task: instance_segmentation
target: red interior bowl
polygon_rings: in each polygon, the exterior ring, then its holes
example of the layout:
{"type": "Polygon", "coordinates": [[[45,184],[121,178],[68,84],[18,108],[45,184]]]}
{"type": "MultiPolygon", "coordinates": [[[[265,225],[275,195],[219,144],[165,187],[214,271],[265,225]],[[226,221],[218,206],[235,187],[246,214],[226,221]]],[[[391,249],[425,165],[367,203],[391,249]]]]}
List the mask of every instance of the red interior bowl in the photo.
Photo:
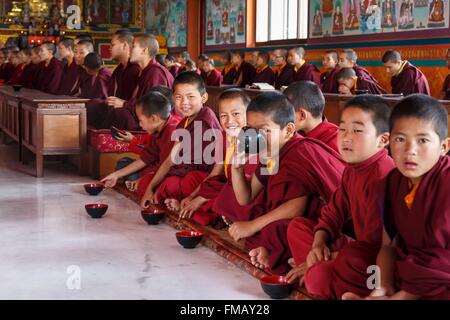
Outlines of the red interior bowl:
{"type": "Polygon", "coordinates": [[[84,187],[85,191],[89,194],[95,196],[102,192],[105,187],[105,185],[103,184],[98,183],[94,184],[85,184],[84,187]]]}
{"type": "Polygon", "coordinates": [[[283,276],[266,276],[262,278],[261,279],[261,283],[272,285],[285,285],[289,284],[288,281],[287,277],[283,276]]]}
{"type": "Polygon", "coordinates": [[[142,210],[141,213],[144,214],[166,214],[167,212],[166,210],[160,209],[149,209],[145,210],[142,210]]]}
{"type": "Polygon", "coordinates": [[[150,225],[157,225],[163,219],[167,212],[165,211],[167,210],[157,209],[149,209],[147,210],[142,210],[141,213],[142,218],[150,225]]]}
{"type": "Polygon", "coordinates": [[[176,235],[178,237],[183,237],[187,238],[203,236],[203,234],[199,232],[193,231],[184,231],[180,232],[177,232],[176,235]]]}
{"type": "Polygon", "coordinates": [[[97,219],[101,218],[106,212],[108,208],[108,205],[104,204],[88,204],[84,206],[87,212],[92,218],[97,219]]]}
{"type": "Polygon", "coordinates": [[[101,209],[108,208],[108,205],[104,204],[88,204],[84,206],[88,209],[101,209]]]}

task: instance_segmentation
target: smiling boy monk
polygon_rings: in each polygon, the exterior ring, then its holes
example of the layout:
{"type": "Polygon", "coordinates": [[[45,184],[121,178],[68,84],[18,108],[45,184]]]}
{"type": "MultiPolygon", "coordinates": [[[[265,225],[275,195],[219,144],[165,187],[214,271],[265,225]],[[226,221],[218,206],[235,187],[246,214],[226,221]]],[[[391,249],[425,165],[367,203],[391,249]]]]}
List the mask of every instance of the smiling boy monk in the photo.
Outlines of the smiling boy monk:
{"type": "Polygon", "coordinates": [[[239,205],[249,205],[262,191],[265,196],[264,214],[250,221],[236,221],[229,229],[230,234],[236,241],[245,237],[246,243],[252,263],[258,267],[266,267],[277,273],[285,273],[288,269],[287,261],[290,257],[286,236],[287,224],[295,217],[301,215],[313,218],[315,213],[319,198],[327,201],[338,185],[344,168],[344,164],[336,152],[318,140],[303,137],[296,132],[294,107],[283,94],[276,92],[270,92],[261,94],[252,101],[247,110],[247,122],[251,128],[265,132],[267,143],[266,153],[267,157],[261,161],[250,181],[246,178],[243,165],[238,163],[236,158],[232,171],[232,180],[234,192],[239,205]]]}
{"type": "Polygon", "coordinates": [[[177,128],[179,139],[173,147],[171,155],[165,159],[149,184],[144,195],[141,200],[141,206],[145,208],[150,204],[156,204],[165,200],[169,207],[172,199],[180,201],[192,193],[207,176],[214,166],[214,140],[220,137],[221,127],[213,111],[209,108],[202,105],[207,102],[208,96],[203,78],[195,72],[184,72],[179,74],[174,83],[174,94],[175,108],[185,116],[177,128]],[[187,138],[186,142],[181,140],[187,138]]]}
{"type": "MultiPolygon", "coordinates": [[[[231,183],[231,169],[230,165],[234,150],[233,140],[237,137],[241,129],[246,126],[246,111],[247,107],[250,102],[250,98],[246,92],[240,89],[233,88],[224,91],[219,98],[219,118],[223,131],[223,148],[222,159],[218,159],[207,179],[192,193],[181,201],[181,203],[176,200],[172,201],[170,204],[172,210],[181,210],[181,216],[184,218],[191,218],[195,221],[203,225],[211,224],[217,227],[223,226],[220,216],[212,209],[218,199],[217,198],[228,181],[231,183]]],[[[221,198],[220,201],[225,201],[226,205],[230,205],[232,200],[228,197],[224,199],[221,198]]],[[[253,166],[246,170],[253,170],[257,167],[253,166]]],[[[234,193],[230,194],[234,197],[234,193]]]]}
{"type": "MultiPolygon", "coordinates": [[[[383,243],[376,262],[381,271],[380,287],[371,292],[369,299],[450,299],[450,182],[450,157],[445,155],[449,149],[448,126],[447,112],[436,99],[423,95],[417,94],[403,99],[393,110],[390,120],[391,135],[390,140],[391,152],[397,167],[387,178],[386,199],[384,209],[384,222],[383,243]]],[[[346,293],[343,298],[348,299],[359,298],[354,294],[346,293]]]]}
{"type": "Polygon", "coordinates": [[[324,298],[340,298],[344,292],[351,288],[360,292],[366,291],[367,267],[374,264],[381,242],[381,211],[383,178],[395,167],[385,148],[389,138],[389,127],[388,122],[390,109],[386,101],[380,97],[369,95],[362,95],[349,100],[344,107],[341,117],[338,138],[338,145],[341,155],[348,165],[344,171],[341,184],[334,194],[327,206],[323,207],[317,223],[301,218],[294,220],[288,228],[288,241],[297,267],[288,274],[290,281],[303,274],[306,265],[307,270],[304,279],[306,289],[312,294],[324,298]],[[352,242],[350,237],[356,240],[352,242]]]}
{"type": "Polygon", "coordinates": [[[294,105],[296,118],[295,120],[296,130],[300,133],[307,137],[316,139],[321,141],[329,146],[337,152],[339,152],[337,146],[337,141],[338,127],[324,118],[323,113],[325,106],[325,98],[319,86],[311,81],[299,81],[293,83],[283,92],[294,105]]]}

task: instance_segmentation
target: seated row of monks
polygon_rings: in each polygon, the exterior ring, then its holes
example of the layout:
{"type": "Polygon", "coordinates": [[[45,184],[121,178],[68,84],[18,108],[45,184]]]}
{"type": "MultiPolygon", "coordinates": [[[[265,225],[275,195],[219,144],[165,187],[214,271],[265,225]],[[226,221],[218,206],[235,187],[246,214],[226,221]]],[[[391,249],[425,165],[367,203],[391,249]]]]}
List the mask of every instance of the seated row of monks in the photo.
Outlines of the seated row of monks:
{"type": "Polygon", "coordinates": [[[136,113],[140,125],[148,134],[144,145],[128,132],[119,135],[122,140],[130,142],[141,156],[101,180],[109,187],[115,186],[119,179],[125,179],[127,187],[138,194],[143,208],[158,204],[178,212],[181,218],[217,228],[227,228],[229,234],[235,241],[244,240],[251,262],[257,267],[279,274],[286,274],[291,282],[300,282],[312,296],[331,299],[450,299],[450,197],[450,167],[447,111],[437,100],[426,95],[415,94],[405,98],[392,110],[382,97],[373,95],[358,95],[347,102],[342,113],[339,126],[327,122],[323,115],[325,100],[319,85],[309,81],[294,82],[283,92],[264,92],[251,101],[246,92],[237,88],[226,89],[219,98],[219,118],[207,107],[208,95],[203,78],[197,72],[182,72],[175,78],[172,91],[166,87],[154,87],[136,101],[136,113]],[[246,154],[240,147],[239,134],[245,126],[258,130],[266,139],[266,151],[256,155],[246,154]]]}
{"type": "MultiPolygon", "coordinates": [[[[111,58],[119,63],[113,72],[104,66],[100,57],[94,50],[93,40],[86,36],[82,36],[75,39],[63,39],[58,45],[58,54],[62,61],[55,58],[56,46],[49,42],[36,47],[19,51],[16,47],[5,48],[0,51],[0,79],[11,84],[18,84],[50,93],[76,96],[92,100],[88,105],[88,117],[89,125],[99,128],[108,128],[113,125],[121,129],[135,130],[139,128],[135,112],[135,101],[152,87],[159,85],[171,86],[174,78],[180,73],[186,71],[194,71],[201,74],[207,86],[231,85],[241,87],[249,86],[255,83],[268,83],[279,89],[286,87],[293,82],[305,80],[312,81],[319,85],[323,93],[336,93],[352,95],[360,93],[383,94],[388,93],[366,69],[357,64],[357,53],[351,49],[346,49],[340,52],[328,51],[324,54],[322,63],[326,71],[321,74],[316,66],[305,61],[305,50],[301,46],[290,50],[280,49],[274,50],[271,56],[265,51],[253,51],[251,63],[245,61],[245,55],[243,51],[222,52],[219,59],[223,66],[222,73],[216,69],[214,60],[205,55],[198,56],[198,68],[186,51],[176,57],[159,55],[159,45],[154,37],[147,35],[134,36],[128,30],[118,30],[111,39],[111,58]],[[270,61],[274,64],[274,69],[268,65],[270,61]]],[[[430,94],[428,81],[420,70],[402,58],[396,50],[388,50],[382,58],[385,67],[391,76],[391,93],[407,95],[415,93],[430,94]]],[[[450,99],[450,77],[446,78],[440,99],[450,99]]]]}
{"type": "MultiPolygon", "coordinates": [[[[405,98],[392,110],[382,97],[371,95],[359,95],[347,102],[342,113],[339,127],[323,119],[325,101],[321,85],[311,81],[295,81],[283,92],[266,92],[251,101],[245,91],[235,88],[224,91],[219,98],[219,119],[207,105],[208,97],[204,77],[194,70],[177,73],[176,77],[156,60],[159,48],[156,38],[150,35],[134,36],[126,31],[118,31],[111,40],[111,55],[119,64],[112,73],[104,67],[89,39],[63,40],[58,44],[60,56],[68,62],[64,65],[54,57],[55,47],[50,43],[31,50],[30,60],[39,60],[30,87],[52,93],[70,94],[88,98],[88,120],[91,125],[108,128],[112,125],[129,130],[143,128],[149,135],[141,142],[127,131],[118,138],[130,142],[141,157],[104,178],[105,185],[111,187],[124,177],[128,188],[139,195],[144,208],[152,204],[161,204],[179,213],[181,217],[218,228],[226,228],[234,240],[244,240],[252,264],[279,274],[287,274],[291,282],[300,281],[312,296],[334,299],[353,299],[368,296],[374,299],[431,299],[450,298],[450,254],[449,247],[450,213],[449,182],[450,169],[447,112],[437,100],[426,95],[412,95],[405,98]],[[267,142],[267,152],[255,157],[245,155],[240,151],[238,133],[246,126],[260,130],[267,142]],[[126,178],[133,173],[140,174],[137,180],[126,178]],[[375,274],[366,273],[373,265],[375,274]]],[[[357,67],[344,67],[338,72],[340,87],[355,88],[357,67]]]]}

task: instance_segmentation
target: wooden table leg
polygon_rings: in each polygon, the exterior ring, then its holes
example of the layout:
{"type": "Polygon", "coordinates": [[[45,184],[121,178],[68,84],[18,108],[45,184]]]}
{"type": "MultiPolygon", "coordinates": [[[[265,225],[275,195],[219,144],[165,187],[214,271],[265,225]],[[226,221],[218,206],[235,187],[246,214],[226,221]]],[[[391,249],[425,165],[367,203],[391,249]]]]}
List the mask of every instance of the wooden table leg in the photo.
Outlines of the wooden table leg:
{"type": "Polygon", "coordinates": [[[37,153],[36,154],[36,177],[43,177],[44,161],[44,155],[37,153]]]}

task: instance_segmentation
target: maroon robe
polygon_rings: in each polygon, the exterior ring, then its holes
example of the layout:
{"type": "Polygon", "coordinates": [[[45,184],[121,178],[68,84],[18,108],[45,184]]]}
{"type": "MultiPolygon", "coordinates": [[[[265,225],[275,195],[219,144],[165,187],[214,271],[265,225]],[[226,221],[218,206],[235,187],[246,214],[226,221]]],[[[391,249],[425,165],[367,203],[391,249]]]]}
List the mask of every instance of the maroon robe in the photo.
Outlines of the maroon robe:
{"type": "Polygon", "coordinates": [[[109,84],[112,74],[112,70],[106,67],[101,67],[98,72],[96,76],[91,76],[90,78],[86,78],[87,80],[80,83],[80,98],[96,99],[105,100],[108,96],[108,88],[109,84]]]}
{"type": "Polygon", "coordinates": [[[335,94],[339,93],[338,89],[339,85],[336,77],[340,70],[339,68],[335,68],[330,71],[325,72],[321,74],[320,78],[321,88],[323,93],[331,93],[335,94]]]}
{"type": "Polygon", "coordinates": [[[238,85],[244,89],[247,85],[251,85],[254,81],[253,81],[256,71],[256,70],[253,65],[245,61],[240,65],[240,66],[235,68],[235,77],[234,84],[238,85]]]}
{"type": "Polygon", "coordinates": [[[355,70],[356,75],[358,78],[358,86],[357,90],[368,90],[370,94],[386,94],[387,92],[369,72],[364,68],[358,65],[356,65],[352,68],[355,70]]]}
{"type": "Polygon", "coordinates": [[[408,179],[401,174],[398,170],[394,170],[388,177],[384,217],[385,227],[391,238],[398,237],[399,245],[396,249],[398,257],[396,263],[396,284],[399,289],[420,296],[425,299],[450,299],[450,251],[449,247],[450,239],[450,156],[443,156],[433,168],[424,175],[417,190],[411,209],[406,206],[404,198],[410,191],[408,187],[408,179]]]}
{"type": "Polygon", "coordinates": [[[37,72],[34,85],[35,89],[48,93],[54,94],[58,94],[59,85],[60,85],[63,73],[63,66],[62,62],[53,57],[47,67],[45,61],[43,61],[39,64],[39,68],[37,72]]]}
{"type": "Polygon", "coordinates": [[[293,81],[294,83],[294,73],[295,73],[294,69],[291,65],[285,64],[284,65],[280,67],[280,69],[275,72],[275,78],[274,85],[275,89],[279,90],[284,86],[289,86],[293,81]]]}
{"type": "MultiPolygon", "coordinates": [[[[272,211],[286,202],[297,198],[306,196],[310,199],[308,205],[303,214],[306,217],[314,218],[318,208],[323,204],[321,199],[327,201],[339,185],[345,165],[339,154],[318,140],[305,138],[296,133],[287,144],[280,150],[278,172],[272,175],[261,175],[261,165],[254,173],[264,187],[265,199],[265,213],[272,211]]],[[[272,271],[279,274],[286,272],[290,268],[287,261],[291,256],[287,239],[287,229],[290,219],[278,221],[267,226],[255,235],[246,239],[246,248],[251,249],[261,246],[265,247],[270,253],[269,262],[272,271]]]]}
{"type": "Polygon", "coordinates": [[[106,121],[102,125],[102,127],[107,128],[114,126],[122,130],[141,130],[135,111],[137,100],[148,92],[149,89],[159,86],[165,86],[172,89],[174,78],[166,68],[153,59],[149,63],[141,72],[139,77],[137,90],[135,96],[125,102],[122,108],[113,109],[109,109],[106,121]]]}
{"type": "MultiPolygon", "coordinates": [[[[182,200],[193,192],[208,175],[212,169],[214,164],[210,164],[206,162],[203,154],[205,150],[212,142],[202,138],[204,134],[207,130],[215,130],[216,139],[220,137],[222,129],[216,116],[210,108],[205,106],[200,111],[193,120],[185,118],[180,122],[177,128],[178,130],[185,129],[190,134],[191,140],[190,151],[191,149],[190,159],[190,163],[183,163],[173,165],[164,181],[158,187],[156,192],[160,202],[165,199],[172,198],[182,200]],[[195,128],[199,126],[201,129],[198,133],[195,128]],[[200,133],[202,137],[197,136],[200,133]]],[[[183,151],[180,151],[180,156],[183,156],[183,151]]]]}
{"type": "Polygon", "coordinates": [[[222,71],[223,80],[223,84],[226,85],[233,85],[236,77],[236,70],[233,65],[228,65],[230,66],[225,66],[222,71]]]}
{"type": "Polygon", "coordinates": [[[405,96],[416,93],[430,95],[430,90],[428,82],[424,74],[417,68],[408,62],[407,61],[399,75],[391,77],[392,94],[402,94],[405,96]]]}
{"type": "Polygon", "coordinates": [[[443,85],[442,91],[444,94],[443,100],[450,100],[450,73],[446,78],[443,85]]]}
{"type": "Polygon", "coordinates": [[[0,79],[3,79],[5,82],[6,83],[10,80],[15,69],[15,67],[12,63],[6,62],[8,63],[3,63],[0,67],[0,79]]]}
{"type": "Polygon", "coordinates": [[[129,61],[125,67],[121,63],[115,68],[111,78],[110,85],[108,91],[109,96],[113,96],[126,101],[130,100],[133,96],[137,87],[139,79],[140,69],[139,65],[135,63],[130,62],[129,61]]]}
{"type": "Polygon", "coordinates": [[[15,85],[20,84],[20,80],[21,74],[22,74],[25,67],[25,65],[23,64],[19,64],[19,65],[15,67],[14,72],[13,72],[9,81],[10,86],[11,85],[15,85]]]}
{"type": "Polygon", "coordinates": [[[339,151],[337,145],[337,135],[339,131],[339,127],[336,125],[324,119],[322,122],[307,134],[304,135],[307,137],[316,139],[322,142],[330,147],[338,153],[339,151]]]}
{"type": "Polygon", "coordinates": [[[275,78],[275,74],[268,64],[261,70],[256,69],[255,74],[253,79],[253,83],[267,83],[271,85],[274,85],[275,78]]]}
{"type": "Polygon", "coordinates": [[[38,69],[38,64],[28,63],[25,67],[19,79],[19,84],[26,88],[32,89],[33,88],[34,78],[36,77],[36,73],[38,69]]]}
{"type": "Polygon", "coordinates": [[[296,72],[294,66],[294,81],[312,81],[316,83],[316,84],[320,86],[320,74],[319,70],[315,65],[311,64],[305,62],[296,72]]]}
{"type": "Polygon", "coordinates": [[[325,298],[340,299],[343,293],[349,291],[367,295],[369,291],[366,285],[367,275],[366,271],[368,266],[376,263],[376,259],[381,242],[382,228],[382,223],[381,219],[382,211],[384,179],[395,166],[385,149],[361,163],[349,165],[344,171],[341,184],[331,198],[328,204],[322,208],[320,216],[316,225],[301,218],[295,219],[288,228],[288,241],[297,265],[303,263],[311,249],[314,233],[319,230],[325,230],[329,236],[330,250],[340,252],[337,259],[329,261],[322,261],[310,268],[305,275],[305,285],[310,293],[325,298]],[[350,237],[358,241],[347,248],[350,237]],[[324,273],[330,276],[323,277],[324,273]]]}
{"type": "Polygon", "coordinates": [[[203,73],[203,78],[207,86],[221,86],[223,81],[223,77],[222,75],[218,70],[214,69],[213,70],[208,73],[209,74],[203,73]]]}
{"type": "Polygon", "coordinates": [[[180,67],[178,65],[174,65],[172,66],[168,69],[170,73],[171,73],[174,78],[176,78],[180,72],[180,67]]]}
{"type": "Polygon", "coordinates": [[[70,65],[66,62],[64,65],[62,79],[61,77],[61,82],[58,90],[58,94],[65,95],[70,95],[70,96],[74,95],[78,93],[78,83],[79,69],[80,67],[76,64],[74,59],[70,65]]]}
{"type": "Polygon", "coordinates": [[[144,171],[144,173],[139,181],[137,192],[140,198],[142,198],[148,186],[162,162],[169,156],[175,142],[170,139],[173,132],[178,126],[180,120],[178,117],[171,115],[160,132],[153,134],[144,149],[141,151],[140,158],[147,166],[144,171]]]}

